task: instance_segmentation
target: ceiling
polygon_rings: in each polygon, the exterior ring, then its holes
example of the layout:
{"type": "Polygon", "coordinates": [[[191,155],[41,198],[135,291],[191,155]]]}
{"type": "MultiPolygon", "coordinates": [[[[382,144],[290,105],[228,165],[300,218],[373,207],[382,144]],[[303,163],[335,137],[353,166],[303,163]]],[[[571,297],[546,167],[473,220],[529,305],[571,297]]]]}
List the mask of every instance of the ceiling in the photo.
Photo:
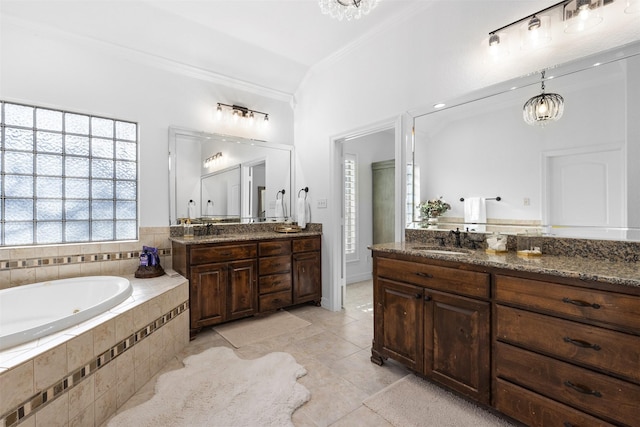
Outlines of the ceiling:
{"type": "Polygon", "coordinates": [[[419,0],[384,0],[368,15],[353,21],[339,21],[321,13],[317,0],[40,0],[1,0],[1,15],[39,26],[45,26],[67,34],[72,34],[202,70],[286,95],[294,93],[311,67],[338,54],[359,40],[377,32],[393,22],[428,6],[431,1],[419,0]]]}

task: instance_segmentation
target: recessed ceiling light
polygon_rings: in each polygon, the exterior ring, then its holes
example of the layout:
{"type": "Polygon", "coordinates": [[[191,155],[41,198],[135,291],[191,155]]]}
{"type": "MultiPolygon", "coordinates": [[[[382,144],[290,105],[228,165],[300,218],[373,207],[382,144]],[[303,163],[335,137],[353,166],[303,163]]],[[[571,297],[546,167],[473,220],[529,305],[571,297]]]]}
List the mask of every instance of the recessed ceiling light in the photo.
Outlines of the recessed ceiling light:
{"type": "Polygon", "coordinates": [[[446,104],[442,103],[438,103],[433,105],[433,108],[438,109],[445,107],[446,104]]]}

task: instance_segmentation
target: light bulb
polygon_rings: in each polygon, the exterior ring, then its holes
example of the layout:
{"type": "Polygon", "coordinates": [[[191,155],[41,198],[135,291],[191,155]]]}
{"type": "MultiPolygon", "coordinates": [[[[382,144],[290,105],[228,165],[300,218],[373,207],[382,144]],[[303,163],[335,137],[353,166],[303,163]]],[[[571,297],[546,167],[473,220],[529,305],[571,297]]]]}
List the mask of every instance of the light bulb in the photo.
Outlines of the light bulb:
{"type": "Polygon", "coordinates": [[[539,115],[544,116],[545,116],[548,110],[548,108],[546,102],[543,101],[538,107],[538,111],[539,115]]]}

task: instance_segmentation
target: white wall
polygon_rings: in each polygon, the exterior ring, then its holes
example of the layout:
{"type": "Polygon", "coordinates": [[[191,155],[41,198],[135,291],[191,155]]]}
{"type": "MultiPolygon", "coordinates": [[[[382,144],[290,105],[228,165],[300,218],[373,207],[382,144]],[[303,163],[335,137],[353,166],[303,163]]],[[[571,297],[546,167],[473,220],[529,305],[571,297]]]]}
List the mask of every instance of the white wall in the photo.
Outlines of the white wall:
{"type": "Polygon", "coordinates": [[[346,284],[369,279],[371,277],[372,267],[371,252],[368,247],[373,241],[372,204],[373,206],[371,163],[393,159],[395,154],[394,149],[394,132],[384,131],[357,138],[343,143],[343,152],[356,155],[358,164],[357,175],[357,224],[358,236],[357,255],[353,261],[347,261],[346,268],[346,284]]]}
{"type": "Polygon", "coordinates": [[[618,45],[639,38],[640,26],[629,17],[625,26],[618,25],[607,19],[591,33],[576,38],[564,37],[564,44],[558,43],[551,47],[529,52],[514,52],[501,63],[486,62],[486,39],[488,32],[554,3],[554,1],[516,2],[507,0],[485,1],[461,1],[431,1],[427,6],[350,50],[330,59],[312,69],[296,94],[295,125],[297,187],[304,183],[314,186],[314,197],[330,200],[329,209],[314,209],[312,216],[324,225],[323,258],[323,295],[327,306],[338,310],[339,300],[336,284],[339,280],[340,265],[334,254],[339,247],[340,218],[331,204],[336,202],[335,186],[327,176],[327,168],[333,168],[331,138],[392,117],[397,117],[408,110],[431,105],[489,85],[618,45]]]}
{"type": "Polygon", "coordinates": [[[102,44],[2,15],[1,32],[0,99],[109,117],[138,122],[140,143],[139,171],[140,193],[139,201],[140,227],[169,225],[168,188],[168,127],[174,126],[215,133],[221,133],[260,139],[282,144],[293,145],[293,113],[287,99],[277,99],[215,83],[206,73],[102,44]],[[244,128],[236,129],[213,119],[217,102],[242,105],[270,114],[270,129],[264,133],[257,133],[244,128]]]}

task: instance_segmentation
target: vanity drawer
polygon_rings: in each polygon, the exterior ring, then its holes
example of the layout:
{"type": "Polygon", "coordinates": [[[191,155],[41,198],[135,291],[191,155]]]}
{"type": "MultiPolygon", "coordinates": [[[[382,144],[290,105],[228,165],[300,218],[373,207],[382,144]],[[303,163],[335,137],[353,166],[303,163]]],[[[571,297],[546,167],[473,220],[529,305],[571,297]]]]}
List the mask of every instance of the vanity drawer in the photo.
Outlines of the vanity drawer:
{"type": "Polygon", "coordinates": [[[272,311],[280,308],[288,306],[292,304],[292,291],[282,291],[278,292],[259,296],[259,302],[260,312],[272,311]]]}
{"type": "Polygon", "coordinates": [[[490,278],[489,274],[431,265],[408,261],[378,257],[377,260],[377,274],[378,276],[398,281],[420,285],[431,289],[471,296],[483,298],[488,298],[490,290],[490,278]]]}
{"type": "Polygon", "coordinates": [[[612,373],[640,384],[640,337],[539,314],[503,306],[496,305],[496,339],[504,341],[536,351],[555,356],[612,373]]]}
{"type": "Polygon", "coordinates": [[[280,241],[276,240],[272,241],[260,242],[258,243],[259,253],[261,257],[265,256],[269,256],[286,255],[291,253],[291,240],[280,241]]]}
{"type": "Polygon", "coordinates": [[[263,294],[281,291],[286,290],[290,290],[293,288],[291,287],[292,281],[291,274],[275,274],[273,275],[263,276],[259,278],[259,293],[263,294]]]}
{"type": "Polygon", "coordinates": [[[250,244],[225,245],[205,246],[193,246],[190,251],[190,264],[200,264],[244,259],[255,258],[257,254],[257,245],[254,243],[250,244]]]}
{"type": "Polygon", "coordinates": [[[497,377],[502,378],[543,395],[584,411],[598,417],[628,424],[636,423],[638,416],[638,402],[640,402],[640,386],[601,374],[506,344],[498,342],[495,347],[495,364],[497,377]]]}
{"type": "Polygon", "coordinates": [[[565,427],[569,426],[592,427],[603,427],[612,425],[587,414],[503,380],[498,379],[496,383],[495,398],[495,408],[504,414],[529,426],[543,427],[565,427]]]}
{"type": "Polygon", "coordinates": [[[522,306],[528,309],[537,310],[558,315],[570,316],[579,320],[591,320],[621,327],[640,334],[640,297],[563,285],[551,282],[540,281],[500,275],[496,275],[495,296],[497,302],[522,306]]]}
{"type": "Polygon", "coordinates": [[[287,255],[282,256],[259,258],[259,275],[268,275],[280,273],[286,273],[291,271],[291,256],[287,255]]]}
{"type": "Polygon", "coordinates": [[[319,237],[314,237],[312,238],[302,238],[293,240],[293,252],[298,252],[319,251],[321,248],[321,241],[319,237]]]}

